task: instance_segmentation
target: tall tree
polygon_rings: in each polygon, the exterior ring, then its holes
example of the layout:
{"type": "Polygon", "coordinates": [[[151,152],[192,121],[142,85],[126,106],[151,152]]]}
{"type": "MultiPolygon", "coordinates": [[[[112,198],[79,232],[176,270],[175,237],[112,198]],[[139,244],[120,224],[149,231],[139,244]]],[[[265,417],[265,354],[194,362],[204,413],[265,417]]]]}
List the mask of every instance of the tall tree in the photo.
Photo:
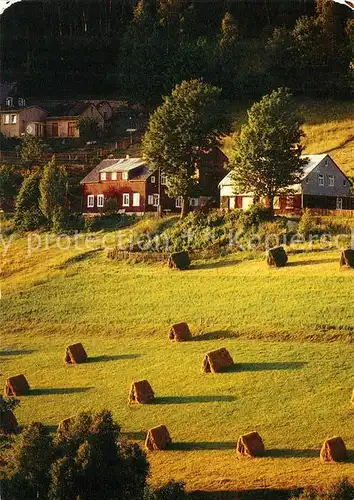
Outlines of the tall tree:
{"type": "Polygon", "coordinates": [[[42,213],[47,220],[50,228],[58,216],[59,213],[63,213],[64,208],[66,204],[67,176],[65,168],[61,166],[56,165],[55,160],[54,156],[44,168],[40,183],[40,195],[39,206],[42,213]]]}
{"type": "Polygon", "coordinates": [[[236,142],[234,159],[231,164],[232,168],[232,175],[235,182],[235,191],[240,193],[247,192],[253,192],[256,197],[265,197],[271,209],[273,209],[275,196],[288,191],[290,186],[296,184],[299,180],[306,161],[301,156],[302,151],[301,138],[304,135],[300,127],[302,122],[296,111],[295,107],[287,90],[281,88],[265,96],[258,102],[254,104],[248,112],[248,122],[242,127],[240,135],[236,142]]]}
{"type": "Polygon", "coordinates": [[[205,150],[218,144],[221,131],[224,123],[223,108],[220,101],[221,89],[197,80],[184,81],[173,90],[171,95],[164,97],[163,103],[152,115],[150,119],[148,129],[143,139],[143,153],[151,166],[159,169],[168,175],[167,191],[170,196],[175,198],[181,196],[183,200],[181,214],[182,218],[188,211],[188,198],[192,196],[197,184],[196,173],[196,165],[201,158],[205,150]]]}
{"type": "Polygon", "coordinates": [[[40,192],[39,188],[40,174],[38,171],[27,176],[22,183],[16,202],[14,221],[16,228],[23,231],[28,231],[38,229],[43,222],[43,216],[40,210],[39,205],[40,192]]]}
{"type": "Polygon", "coordinates": [[[13,166],[7,165],[0,165],[0,208],[4,209],[9,205],[11,205],[14,199],[18,192],[20,185],[21,180],[21,176],[13,166]]]}
{"type": "Polygon", "coordinates": [[[41,138],[28,134],[26,134],[23,140],[21,148],[21,159],[30,166],[36,164],[41,158],[43,151],[43,142],[41,138]]]}

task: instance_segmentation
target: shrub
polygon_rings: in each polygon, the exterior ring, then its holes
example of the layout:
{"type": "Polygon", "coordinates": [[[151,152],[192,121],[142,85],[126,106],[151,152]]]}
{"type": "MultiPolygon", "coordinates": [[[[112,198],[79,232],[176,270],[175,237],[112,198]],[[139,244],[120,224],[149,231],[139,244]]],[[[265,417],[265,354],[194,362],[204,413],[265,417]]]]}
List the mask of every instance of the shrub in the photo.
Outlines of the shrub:
{"type": "Polygon", "coordinates": [[[171,480],[161,487],[157,489],[153,490],[151,488],[147,488],[144,495],[144,500],[183,500],[187,499],[187,494],[185,490],[185,486],[184,483],[173,481],[175,480],[171,480]]]}
{"type": "Polygon", "coordinates": [[[17,199],[14,220],[15,227],[20,230],[27,231],[38,229],[43,224],[44,220],[43,215],[39,208],[39,202],[40,192],[39,188],[40,176],[39,172],[31,174],[25,178],[22,184],[17,199]]]}
{"type": "MultiPolygon", "coordinates": [[[[325,489],[320,490],[313,488],[308,488],[303,491],[297,498],[300,500],[352,500],[354,497],[354,488],[353,484],[349,482],[347,478],[338,481],[338,482],[325,489]]],[[[295,497],[292,498],[295,500],[295,497]]]]}
{"type": "Polygon", "coordinates": [[[314,218],[311,214],[310,210],[306,209],[305,209],[303,213],[299,222],[298,228],[298,232],[305,237],[306,241],[307,240],[310,234],[314,232],[316,232],[317,227],[316,226],[316,222],[314,218]]]}
{"type": "Polygon", "coordinates": [[[12,203],[19,190],[21,182],[21,176],[16,170],[13,166],[7,165],[0,165],[0,208],[3,208],[12,203]]]}

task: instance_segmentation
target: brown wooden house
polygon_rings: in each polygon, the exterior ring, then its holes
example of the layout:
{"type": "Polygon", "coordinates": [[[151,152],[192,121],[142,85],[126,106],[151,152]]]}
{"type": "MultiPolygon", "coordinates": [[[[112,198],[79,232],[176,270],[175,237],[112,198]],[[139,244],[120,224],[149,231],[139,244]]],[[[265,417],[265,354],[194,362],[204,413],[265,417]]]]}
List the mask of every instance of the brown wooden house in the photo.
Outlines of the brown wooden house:
{"type": "MultiPolygon", "coordinates": [[[[108,200],[114,200],[117,211],[124,213],[140,215],[151,212],[156,212],[159,206],[164,212],[180,212],[182,204],[181,198],[173,199],[169,198],[166,193],[167,177],[164,173],[150,168],[142,158],[133,158],[127,157],[123,159],[117,159],[111,158],[101,161],[81,182],[83,190],[83,213],[102,213],[108,200]]],[[[219,149],[205,153],[205,160],[196,169],[199,180],[201,196],[189,200],[192,210],[212,201],[217,207],[218,201],[217,196],[219,180],[226,174],[223,166],[228,159],[219,149]]]]}

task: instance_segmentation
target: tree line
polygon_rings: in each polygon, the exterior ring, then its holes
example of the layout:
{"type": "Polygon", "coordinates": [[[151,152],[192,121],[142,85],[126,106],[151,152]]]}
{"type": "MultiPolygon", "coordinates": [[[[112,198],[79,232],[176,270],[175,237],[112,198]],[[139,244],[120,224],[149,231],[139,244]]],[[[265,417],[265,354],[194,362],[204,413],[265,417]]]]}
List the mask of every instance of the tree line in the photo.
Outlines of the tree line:
{"type": "Polygon", "coordinates": [[[202,2],[191,0],[140,0],[136,2],[109,0],[62,2],[42,0],[42,2],[16,3],[2,15],[1,38],[4,79],[20,82],[25,92],[54,98],[65,95],[112,95],[143,102],[156,102],[183,80],[198,78],[220,87],[230,96],[259,96],[280,85],[289,87],[292,91],[309,95],[346,95],[353,90],[353,69],[350,63],[353,59],[354,29],[349,9],[328,0],[296,0],[285,2],[279,0],[237,1],[217,0],[202,2]]]}

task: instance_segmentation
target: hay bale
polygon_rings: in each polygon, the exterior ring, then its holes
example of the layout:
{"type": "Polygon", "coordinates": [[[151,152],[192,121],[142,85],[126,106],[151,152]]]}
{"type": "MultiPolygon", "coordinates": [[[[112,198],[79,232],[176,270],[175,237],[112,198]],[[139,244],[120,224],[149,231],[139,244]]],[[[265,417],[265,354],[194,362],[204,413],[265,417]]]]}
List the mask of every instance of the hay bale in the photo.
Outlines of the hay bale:
{"type": "Polygon", "coordinates": [[[82,344],[81,343],[77,343],[72,345],[71,345],[66,348],[65,358],[65,362],[69,364],[77,364],[85,362],[87,359],[87,355],[85,350],[82,344]]]}
{"type": "Polygon", "coordinates": [[[60,435],[61,435],[65,434],[68,430],[72,422],[74,421],[75,417],[70,417],[60,421],[57,429],[57,433],[60,435]]]}
{"type": "Polygon", "coordinates": [[[133,382],[131,386],[129,397],[129,403],[135,403],[146,404],[154,402],[154,393],[151,386],[147,380],[142,380],[144,381],[133,382]]]}
{"type": "Polygon", "coordinates": [[[191,340],[191,333],[187,323],[183,322],[180,323],[171,325],[169,333],[169,340],[179,342],[191,340]]]}
{"type": "Polygon", "coordinates": [[[167,427],[163,425],[160,425],[149,430],[146,437],[145,444],[146,448],[151,451],[159,450],[163,450],[167,448],[172,442],[171,438],[168,431],[167,427]]]}
{"type": "Polygon", "coordinates": [[[30,387],[24,375],[22,374],[8,378],[5,384],[4,393],[5,396],[21,396],[27,394],[29,391],[30,387]]]}
{"type": "Polygon", "coordinates": [[[264,444],[260,435],[256,432],[250,432],[250,433],[240,436],[237,442],[236,449],[237,453],[239,456],[252,458],[261,455],[265,450],[264,444]]]}
{"type": "Polygon", "coordinates": [[[321,449],[320,456],[320,460],[323,462],[337,462],[342,461],[346,459],[348,455],[346,447],[344,442],[341,437],[332,437],[334,438],[327,439],[324,443],[321,449]]]}
{"type": "Polygon", "coordinates": [[[275,247],[277,248],[270,249],[267,254],[267,262],[269,266],[282,267],[286,265],[288,260],[287,254],[286,253],[283,247],[275,247]]]}
{"type": "Polygon", "coordinates": [[[171,254],[168,260],[168,264],[169,268],[173,268],[181,270],[185,270],[188,269],[191,263],[189,255],[187,251],[180,251],[182,252],[178,252],[171,254]]]}
{"type": "Polygon", "coordinates": [[[347,249],[342,252],[340,260],[340,265],[341,267],[345,267],[354,268],[354,249],[347,249]]]}
{"type": "Polygon", "coordinates": [[[11,410],[3,410],[5,411],[0,411],[0,434],[18,433],[18,423],[16,418],[14,414],[11,410]]]}
{"type": "Polygon", "coordinates": [[[220,348],[220,349],[212,351],[206,354],[203,361],[202,368],[202,373],[214,373],[221,372],[232,366],[234,363],[232,358],[228,351],[224,348],[220,348]]]}

